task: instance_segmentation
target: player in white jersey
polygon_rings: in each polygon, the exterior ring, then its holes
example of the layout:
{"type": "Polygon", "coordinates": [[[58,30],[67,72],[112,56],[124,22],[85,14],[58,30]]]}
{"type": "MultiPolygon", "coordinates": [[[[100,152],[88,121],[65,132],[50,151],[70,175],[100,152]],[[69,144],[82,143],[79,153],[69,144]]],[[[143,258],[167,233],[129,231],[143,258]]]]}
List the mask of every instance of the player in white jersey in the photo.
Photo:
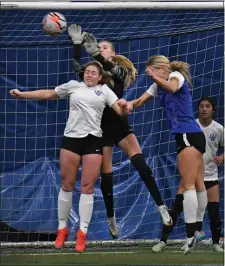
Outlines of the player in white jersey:
{"type": "MultiPolygon", "coordinates": [[[[197,122],[204,133],[206,138],[206,151],[204,155],[205,171],[204,176],[204,180],[207,191],[208,203],[207,207],[208,213],[210,220],[210,225],[212,236],[212,242],[214,251],[223,252],[222,248],[219,245],[219,241],[221,234],[221,222],[219,214],[219,190],[218,171],[218,167],[224,160],[224,153],[217,155],[219,146],[224,146],[224,127],[220,124],[213,120],[213,114],[215,110],[215,104],[210,97],[205,97],[200,100],[198,108],[199,116],[197,122]]],[[[201,234],[204,238],[204,234],[202,231],[202,221],[197,224],[197,229],[201,234]]]]}
{"type": "MultiPolygon", "coordinates": [[[[199,102],[198,108],[199,116],[196,120],[200,127],[204,133],[206,138],[206,151],[204,154],[204,161],[205,165],[204,180],[205,186],[207,190],[208,205],[207,206],[208,213],[210,220],[210,225],[212,236],[213,251],[218,252],[223,252],[223,248],[219,245],[219,241],[221,233],[221,222],[219,214],[219,191],[218,170],[218,166],[223,162],[224,158],[224,154],[217,155],[218,149],[220,146],[224,146],[224,127],[220,124],[213,120],[213,114],[215,110],[215,104],[210,97],[203,97],[199,102]]],[[[160,242],[153,246],[152,250],[155,252],[160,252],[165,248],[168,237],[176,223],[179,215],[183,211],[182,204],[183,198],[182,189],[179,187],[172,209],[170,213],[173,220],[173,226],[169,227],[164,227],[160,241],[160,242]]],[[[198,233],[197,241],[200,241],[205,238],[205,234],[202,231],[202,221],[197,221],[196,225],[198,233]]],[[[184,250],[185,246],[181,248],[184,250]]]]}
{"type": "Polygon", "coordinates": [[[69,117],[65,128],[63,141],[60,152],[60,166],[62,181],[62,186],[59,193],[58,200],[58,221],[59,219],[58,234],[55,243],[55,248],[61,248],[68,235],[67,221],[72,205],[72,195],[74,188],[77,173],[82,159],[82,163],[81,192],[79,204],[80,228],[77,234],[76,247],[76,252],[83,252],[85,249],[87,230],[92,216],[93,208],[93,197],[94,187],[99,174],[102,161],[102,148],[103,150],[101,123],[102,116],[105,106],[107,105],[120,115],[127,115],[126,111],[119,107],[117,101],[118,99],[114,92],[106,85],[101,85],[103,76],[103,72],[99,63],[95,62],[91,62],[86,65],[84,69],[84,82],[80,82],[73,80],[59,86],[52,90],[41,90],[25,92],[14,89],[10,91],[11,96],[22,99],[50,100],[69,97],[70,103],[69,117]]]}

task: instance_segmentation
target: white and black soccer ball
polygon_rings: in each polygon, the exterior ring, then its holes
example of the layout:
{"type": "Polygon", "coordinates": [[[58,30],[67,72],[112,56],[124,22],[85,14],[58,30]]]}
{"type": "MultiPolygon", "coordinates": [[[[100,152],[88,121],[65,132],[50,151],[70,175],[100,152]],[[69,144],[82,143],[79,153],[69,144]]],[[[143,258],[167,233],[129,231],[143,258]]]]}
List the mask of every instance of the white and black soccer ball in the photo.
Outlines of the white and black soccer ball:
{"type": "Polygon", "coordinates": [[[67,27],[67,23],[66,19],[61,13],[55,12],[50,12],[44,17],[42,22],[43,26],[43,31],[48,34],[51,35],[59,35],[63,33],[66,29],[67,27]]]}

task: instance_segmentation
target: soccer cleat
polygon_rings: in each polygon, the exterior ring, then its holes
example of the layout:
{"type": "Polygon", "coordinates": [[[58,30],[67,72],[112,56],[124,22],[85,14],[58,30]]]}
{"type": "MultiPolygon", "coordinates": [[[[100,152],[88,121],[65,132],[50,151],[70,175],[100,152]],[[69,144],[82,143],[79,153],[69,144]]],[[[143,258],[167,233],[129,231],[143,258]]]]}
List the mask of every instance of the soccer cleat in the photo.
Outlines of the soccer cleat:
{"type": "Polygon", "coordinates": [[[213,244],[213,250],[214,252],[223,253],[224,251],[224,249],[218,244],[213,244]]]}
{"type": "Polygon", "coordinates": [[[198,232],[200,231],[196,231],[196,243],[198,243],[205,239],[206,237],[205,233],[202,231],[198,232]]]}
{"type": "Polygon", "coordinates": [[[171,216],[169,214],[167,207],[164,205],[162,205],[158,207],[158,210],[160,214],[164,225],[167,226],[171,226],[173,223],[171,216]]]}
{"type": "Polygon", "coordinates": [[[86,234],[84,233],[80,230],[77,233],[77,238],[75,248],[77,252],[81,253],[85,251],[86,245],[86,234]]]}
{"type": "Polygon", "coordinates": [[[62,248],[66,239],[68,235],[68,228],[66,227],[62,229],[60,229],[58,230],[57,239],[56,237],[55,244],[55,248],[60,249],[58,248],[62,248]]]}
{"type": "Polygon", "coordinates": [[[195,233],[190,244],[187,242],[185,247],[184,254],[184,255],[188,255],[194,247],[195,247],[196,243],[197,234],[195,233]]]}
{"type": "Polygon", "coordinates": [[[156,244],[152,247],[152,251],[156,253],[158,253],[162,251],[164,251],[162,250],[166,247],[166,243],[162,241],[160,241],[160,242],[156,244]]]}
{"type": "Polygon", "coordinates": [[[183,251],[186,249],[187,243],[187,241],[180,249],[183,251]]]}
{"type": "Polygon", "coordinates": [[[113,239],[118,239],[120,231],[119,233],[119,227],[118,227],[116,222],[115,213],[114,216],[112,218],[108,218],[108,221],[109,231],[113,239]]]}

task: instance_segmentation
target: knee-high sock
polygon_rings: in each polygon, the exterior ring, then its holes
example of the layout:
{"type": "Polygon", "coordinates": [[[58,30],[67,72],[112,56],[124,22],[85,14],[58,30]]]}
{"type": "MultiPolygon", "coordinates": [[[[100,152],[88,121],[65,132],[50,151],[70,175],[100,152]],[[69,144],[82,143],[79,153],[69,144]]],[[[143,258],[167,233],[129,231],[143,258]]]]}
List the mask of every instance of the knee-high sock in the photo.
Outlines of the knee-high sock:
{"type": "Polygon", "coordinates": [[[58,229],[62,229],[66,227],[67,226],[67,222],[68,218],[72,205],[72,192],[67,192],[60,189],[60,191],[58,197],[58,223],[59,221],[58,229]]]}
{"type": "Polygon", "coordinates": [[[80,225],[80,229],[81,229],[83,233],[87,234],[89,223],[90,223],[93,211],[93,209],[94,199],[93,194],[81,194],[80,196],[79,207],[80,225]]]}
{"type": "Polygon", "coordinates": [[[171,210],[169,212],[171,217],[173,221],[173,225],[169,226],[166,226],[164,225],[161,238],[160,241],[162,241],[166,243],[169,236],[175,226],[176,226],[177,220],[178,217],[183,210],[183,194],[177,194],[173,205],[171,210]]]}
{"type": "Polygon", "coordinates": [[[194,236],[196,229],[196,220],[198,204],[197,195],[196,190],[185,190],[183,194],[184,198],[183,203],[184,217],[186,225],[186,228],[187,238],[191,238],[194,236]]]}
{"type": "Polygon", "coordinates": [[[196,218],[196,229],[197,231],[201,231],[202,229],[202,224],[204,216],[205,210],[207,206],[208,199],[207,198],[207,194],[206,189],[205,191],[199,192],[197,192],[198,204],[198,206],[196,218]]]}
{"type": "Polygon", "coordinates": [[[112,218],[114,215],[114,205],[113,188],[113,173],[101,173],[101,183],[100,187],[102,192],[105,205],[106,209],[107,215],[108,218],[112,218]]]}
{"type": "Polygon", "coordinates": [[[210,225],[212,236],[213,245],[214,244],[218,244],[221,234],[221,221],[219,213],[219,203],[217,202],[209,202],[207,208],[210,219],[210,225]]]}
{"type": "Polygon", "coordinates": [[[149,191],[152,197],[158,206],[163,205],[163,202],[157,185],[153,176],[152,171],[148,165],[147,165],[145,160],[142,154],[136,154],[130,159],[132,163],[138,172],[141,178],[145,184],[149,191]]]}

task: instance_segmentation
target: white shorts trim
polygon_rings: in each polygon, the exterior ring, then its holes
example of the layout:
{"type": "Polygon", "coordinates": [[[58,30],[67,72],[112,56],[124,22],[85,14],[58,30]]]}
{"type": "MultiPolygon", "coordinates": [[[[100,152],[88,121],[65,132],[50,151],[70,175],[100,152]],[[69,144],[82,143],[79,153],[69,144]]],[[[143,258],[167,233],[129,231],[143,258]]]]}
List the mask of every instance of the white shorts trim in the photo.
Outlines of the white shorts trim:
{"type": "Polygon", "coordinates": [[[186,146],[189,147],[192,145],[190,144],[187,138],[187,134],[185,132],[183,135],[183,140],[186,146]]]}

